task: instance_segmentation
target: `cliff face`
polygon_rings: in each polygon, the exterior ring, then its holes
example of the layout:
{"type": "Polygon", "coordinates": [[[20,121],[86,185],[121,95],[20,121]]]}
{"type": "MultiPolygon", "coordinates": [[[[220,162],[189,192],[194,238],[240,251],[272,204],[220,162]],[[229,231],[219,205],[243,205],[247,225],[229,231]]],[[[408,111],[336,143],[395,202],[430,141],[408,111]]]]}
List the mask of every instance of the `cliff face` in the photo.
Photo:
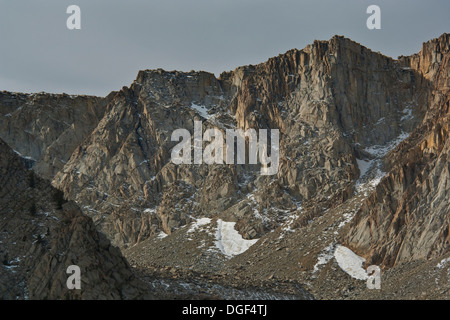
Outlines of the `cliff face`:
{"type": "MultiPolygon", "coordinates": [[[[223,101],[220,84],[214,76],[204,72],[187,74],[158,71],[141,71],[136,81],[128,88],[123,88],[112,100],[108,107],[108,111],[87,140],[78,147],[63,170],[56,175],[53,181],[54,185],[64,190],[68,197],[79,201],[101,226],[102,230],[120,245],[131,244],[160,230],[170,233],[175,228],[185,224],[190,220],[189,215],[199,215],[191,210],[195,202],[187,201],[205,181],[211,168],[176,166],[170,163],[170,150],[176,143],[170,141],[172,131],[178,128],[185,128],[193,132],[193,119],[202,119],[193,106],[202,106],[206,109],[221,108],[223,101]]],[[[217,179],[211,174],[211,181],[217,179]]],[[[202,200],[199,194],[197,201],[202,200]]],[[[212,201],[209,206],[215,207],[212,201]]]]}
{"type": "Polygon", "coordinates": [[[51,180],[56,173],[64,167],[74,150],[91,132],[103,116],[108,99],[88,96],[76,96],[39,93],[35,94],[27,94],[4,92],[0,92],[0,137],[22,155],[28,157],[34,170],[42,177],[51,180]]]}
{"type": "Polygon", "coordinates": [[[130,88],[123,88],[111,101],[104,117],[90,136],[73,154],[69,162],[53,179],[54,185],[64,190],[69,198],[79,201],[94,218],[104,232],[119,245],[131,245],[161,231],[169,233],[191,221],[193,217],[223,215],[238,222],[237,226],[246,238],[258,237],[278,226],[284,221],[287,212],[297,212],[300,204],[310,208],[305,216],[309,219],[323,211],[316,203],[323,202],[322,208],[340,203],[351,196],[360,173],[356,159],[370,159],[374,157],[363,150],[369,146],[386,144],[409,131],[424,115],[419,107],[427,92],[416,86],[416,81],[423,81],[414,72],[401,67],[396,61],[373,52],[343,37],[335,37],[328,41],[318,41],[303,50],[292,50],[257,66],[241,67],[232,72],[222,74],[219,80],[209,73],[185,73],[158,71],[142,71],[130,88]],[[275,176],[258,178],[257,169],[250,166],[175,166],[170,163],[170,150],[176,144],[170,141],[171,132],[178,128],[185,128],[192,132],[195,119],[204,121],[204,127],[233,128],[260,128],[279,129],[281,133],[279,173],[275,176]],[[405,110],[412,114],[404,120],[405,110]]]}
{"type": "Polygon", "coordinates": [[[430,259],[445,254],[449,248],[449,214],[450,210],[449,197],[450,184],[449,165],[449,127],[450,69],[449,62],[450,58],[449,35],[445,34],[439,38],[424,44],[421,53],[407,58],[401,58],[401,63],[411,68],[430,82],[426,116],[423,122],[411,133],[410,137],[400,144],[386,159],[390,171],[377,187],[376,191],[367,199],[351,224],[346,240],[348,244],[368,256],[371,263],[393,266],[403,262],[421,258],[430,259]]]}
{"type": "Polygon", "coordinates": [[[91,219],[85,216],[73,202],[64,204],[59,209],[53,198],[57,191],[46,181],[36,176],[32,171],[28,171],[20,158],[0,139],[0,231],[0,244],[0,299],[131,299],[143,297],[147,288],[134,277],[129,265],[118,249],[112,246],[105,236],[97,232],[91,219]],[[66,284],[69,275],[66,273],[67,267],[74,264],[79,266],[81,271],[81,290],[68,290],[66,284]]]}
{"type": "Polygon", "coordinates": [[[420,53],[396,60],[374,52],[344,37],[336,36],[328,41],[316,41],[302,50],[294,49],[255,66],[244,66],[216,77],[208,72],[169,72],[162,70],[142,70],[130,86],[103,98],[40,94],[28,95],[3,92],[0,96],[0,136],[24,157],[32,157],[27,161],[40,176],[48,179],[93,220],[97,228],[132,261],[145,269],[169,265],[178,270],[228,272],[241,281],[238,274],[244,273],[252,279],[275,278],[273,274],[310,283],[326,275],[319,266],[335,267],[324,257],[334,254],[337,243],[344,244],[366,259],[366,263],[396,268],[405,263],[442,257],[448,254],[449,234],[449,67],[449,35],[445,34],[424,44],[420,53]],[[230,129],[280,129],[278,173],[271,176],[260,175],[260,165],[176,165],[170,162],[172,148],[178,143],[171,141],[171,132],[181,128],[193,133],[195,120],[203,121],[203,133],[207,128],[230,129]],[[222,239],[219,220],[234,223],[234,228],[244,240],[256,240],[253,248],[224,264],[229,257],[218,252],[219,258],[210,256],[213,246],[222,239]],[[196,233],[199,223],[208,226],[207,231],[196,233]]]}
{"type": "Polygon", "coordinates": [[[336,36],[329,41],[318,41],[302,50],[292,50],[255,67],[244,67],[222,76],[236,94],[231,102],[231,112],[235,115],[238,127],[264,127],[281,128],[283,135],[281,146],[282,159],[278,179],[293,192],[301,195],[302,200],[315,199],[321,201],[332,196],[334,203],[347,199],[353,191],[353,184],[360,174],[355,159],[372,160],[378,156],[365,151],[374,146],[385,146],[408,133],[423,118],[424,110],[420,108],[426,100],[428,91],[419,84],[426,81],[413,71],[400,66],[398,62],[374,52],[348,39],[336,36]]]}

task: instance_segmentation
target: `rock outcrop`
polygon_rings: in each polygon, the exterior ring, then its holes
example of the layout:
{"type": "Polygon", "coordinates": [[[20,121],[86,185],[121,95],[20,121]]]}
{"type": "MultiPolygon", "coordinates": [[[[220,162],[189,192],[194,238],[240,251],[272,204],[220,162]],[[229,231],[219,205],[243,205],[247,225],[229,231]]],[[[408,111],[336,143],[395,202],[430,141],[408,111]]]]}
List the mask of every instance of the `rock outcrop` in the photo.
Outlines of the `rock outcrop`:
{"type": "MultiPolygon", "coordinates": [[[[391,297],[415,295],[416,287],[408,293],[401,293],[393,287],[411,283],[394,280],[401,270],[428,272],[417,284],[435,274],[428,269],[438,260],[441,272],[449,252],[449,107],[450,101],[449,34],[425,43],[420,53],[396,59],[384,56],[341,36],[336,36],[328,41],[317,41],[301,50],[294,49],[260,64],[241,67],[216,77],[208,72],[170,72],[159,69],[140,71],[132,84],[103,98],[42,94],[28,95],[3,92],[0,96],[0,136],[43,178],[48,179],[92,219],[99,233],[95,234],[90,220],[80,215],[73,204],[63,209],[71,218],[89,221],[82,227],[91,230],[97,244],[112,241],[140,271],[188,277],[213,272],[212,279],[234,285],[285,281],[294,294],[309,298],[303,288],[305,282],[317,297],[333,297],[334,291],[320,292],[327,289],[324,281],[330,278],[335,286],[352,286],[341,272],[333,273],[338,266],[332,258],[338,245],[345,245],[372,264],[392,269],[388,276],[392,281],[391,297]],[[171,151],[178,141],[171,141],[172,131],[185,128],[193,135],[195,121],[203,121],[203,131],[217,127],[224,135],[226,129],[279,129],[279,169],[275,175],[260,175],[261,164],[175,164],[171,162],[171,151]],[[234,222],[231,243],[254,240],[250,249],[234,257],[224,254],[223,234],[218,221],[234,222]]],[[[444,281],[436,280],[425,294],[431,297],[446,297],[449,293],[444,281]]],[[[112,297],[122,296],[116,282],[112,297]]],[[[66,226],[65,233],[75,233],[75,226],[66,226]]],[[[54,247],[63,246],[65,238],[58,240],[54,247]]],[[[105,251],[101,245],[92,252],[105,251]]]]}
{"type": "Polygon", "coordinates": [[[64,203],[57,190],[52,187],[48,181],[43,180],[27,169],[21,159],[0,139],[0,280],[0,299],[134,299],[152,297],[145,285],[135,277],[128,263],[121,254],[119,249],[111,245],[108,239],[97,231],[91,219],[84,215],[73,202],[64,203]],[[68,290],[66,283],[69,276],[66,272],[70,265],[80,266],[81,276],[81,289],[68,290]]]}
{"type": "Polygon", "coordinates": [[[102,98],[90,96],[76,96],[64,94],[50,94],[42,93],[30,94],[14,93],[2,91],[0,95],[0,137],[20,154],[29,159],[30,165],[42,177],[48,180],[52,179],[56,173],[62,169],[75,149],[92,131],[103,116],[108,101],[111,97],[102,98]]]}
{"type": "Polygon", "coordinates": [[[378,186],[376,190],[363,205],[350,226],[346,240],[348,244],[369,258],[368,263],[384,265],[391,267],[398,264],[416,259],[429,259],[441,256],[449,251],[450,243],[449,229],[450,225],[450,168],[449,159],[450,143],[449,139],[450,109],[450,35],[444,34],[439,38],[424,44],[421,52],[411,57],[400,57],[400,63],[421,75],[429,90],[425,120],[411,134],[409,138],[404,141],[386,157],[387,166],[391,169],[378,186]]]}
{"type": "Polygon", "coordinates": [[[305,216],[310,220],[331,205],[336,205],[351,197],[360,172],[356,160],[374,157],[363,150],[371,145],[383,145],[410,131],[424,115],[420,107],[427,94],[417,83],[421,78],[392,59],[373,52],[343,37],[335,37],[328,41],[318,41],[302,50],[292,50],[257,66],[246,66],[224,74],[217,80],[214,75],[203,72],[182,73],[162,71],[141,71],[130,88],[124,88],[111,99],[104,117],[86,140],[77,148],[68,162],[53,180],[54,185],[62,189],[69,198],[77,201],[114,243],[120,246],[132,245],[162,231],[169,234],[197,217],[221,215],[238,222],[237,227],[247,238],[256,238],[279,226],[290,212],[297,212],[300,204],[309,209],[305,216]],[[257,166],[233,166],[221,165],[207,166],[185,165],[176,166],[170,162],[170,153],[175,143],[169,140],[174,129],[183,128],[193,132],[193,120],[204,120],[204,128],[264,128],[280,130],[280,164],[277,176],[259,177],[257,166]],[[403,120],[405,109],[413,115],[403,120]]]}

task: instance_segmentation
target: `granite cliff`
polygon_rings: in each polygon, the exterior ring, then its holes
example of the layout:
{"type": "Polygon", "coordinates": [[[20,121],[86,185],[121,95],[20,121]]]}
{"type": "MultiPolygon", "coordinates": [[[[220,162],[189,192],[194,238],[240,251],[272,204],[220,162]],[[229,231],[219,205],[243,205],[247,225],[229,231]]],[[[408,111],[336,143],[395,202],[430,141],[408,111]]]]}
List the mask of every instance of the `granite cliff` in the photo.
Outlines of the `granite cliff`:
{"type": "Polygon", "coordinates": [[[118,248],[112,246],[105,236],[97,231],[91,219],[84,215],[78,207],[72,202],[65,203],[58,195],[58,191],[51,186],[49,182],[37,176],[27,169],[21,158],[0,139],[0,170],[1,174],[0,187],[0,211],[2,215],[0,222],[0,257],[1,261],[0,274],[0,299],[134,299],[151,297],[150,292],[135,276],[128,263],[123,257],[118,248]],[[82,277],[81,290],[68,290],[66,283],[69,276],[66,272],[69,265],[79,265],[82,277]]]}
{"type": "Polygon", "coordinates": [[[284,293],[306,298],[304,287],[317,298],[380,298],[412,298],[421,297],[448,298],[449,217],[449,86],[449,34],[425,43],[418,54],[392,59],[343,37],[336,36],[327,41],[316,41],[302,50],[294,49],[260,64],[241,67],[216,77],[210,73],[155,70],[141,70],[132,84],[104,98],[45,94],[24,94],[4,92],[0,94],[0,135],[42,179],[48,180],[93,221],[99,233],[120,248],[133,269],[150,282],[159,277],[197,279],[199,275],[224,286],[251,288],[257,284],[265,288],[281,287],[284,293]],[[276,129],[280,130],[279,169],[276,175],[262,177],[259,165],[192,165],[171,163],[171,151],[177,142],[171,141],[172,131],[182,128],[193,133],[195,120],[203,121],[203,132],[209,128],[228,129],[276,129]],[[346,269],[341,253],[350,248],[364,262],[361,273],[370,264],[380,265],[389,283],[385,291],[368,293],[362,280],[346,269]],[[410,274],[416,277],[402,278],[398,274],[410,274]]]}

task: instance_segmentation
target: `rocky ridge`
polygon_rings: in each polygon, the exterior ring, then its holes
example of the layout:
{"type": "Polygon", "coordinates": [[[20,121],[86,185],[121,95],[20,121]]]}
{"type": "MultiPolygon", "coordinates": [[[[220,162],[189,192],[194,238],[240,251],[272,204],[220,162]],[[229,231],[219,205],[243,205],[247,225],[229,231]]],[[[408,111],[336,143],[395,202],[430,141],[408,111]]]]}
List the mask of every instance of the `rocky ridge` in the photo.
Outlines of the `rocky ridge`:
{"type": "Polygon", "coordinates": [[[76,96],[64,94],[60,95],[41,93],[28,94],[7,92],[3,91],[0,95],[1,106],[0,111],[0,135],[5,142],[14,147],[15,151],[27,158],[34,171],[47,180],[51,180],[56,173],[62,169],[77,146],[89,135],[103,115],[111,95],[105,98],[89,96],[76,96]]]}
{"type": "Polygon", "coordinates": [[[422,87],[415,89],[413,72],[401,67],[393,60],[375,53],[343,37],[335,37],[329,41],[316,42],[303,50],[294,50],[259,65],[239,68],[216,79],[212,74],[167,72],[161,70],[140,72],[135,82],[128,88],[123,88],[111,101],[107,113],[90,136],[73,154],[66,166],[54,177],[53,184],[64,191],[69,198],[79,202],[116,245],[128,247],[162,230],[168,234],[196,218],[218,214],[238,222],[237,227],[247,238],[256,238],[280,225],[290,211],[298,211],[299,204],[309,207],[307,215],[312,217],[328,206],[344,201],[352,195],[360,171],[356,160],[371,157],[363,148],[376,144],[383,145],[410,131],[424,114],[418,107],[424,94],[422,87]],[[170,150],[176,144],[170,141],[171,132],[178,128],[186,128],[192,132],[194,119],[204,120],[204,130],[209,127],[228,128],[279,128],[281,132],[279,172],[276,177],[260,177],[257,170],[251,166],[217,166],[173,165],[170,161],[170,150]],[[401,122],[405,108],[414,115],[401,122]]]}
{"type": "Polygon", "coordinates": [[[450,195],[449,132],[450,76],[449,72],[450,48],[450,35],[443,36],[425,44],[420,54],[407,58],[401,58],[401,63],[415,71],[430,82],[431,91],[427,103],[428,108],[424,121],[387,157],[386,161],[391,170],[382,180],[375,191],[362,206],[349,227],[350,230],[346,239],[348,244],[361,252],[365,252],[371,263],[392,266],[406,261],[435,258],[447,253],[450,245],[449,230],[450,195]]]}
{"type": "MultiPolygon", "coordinates": [[[[189,279],[199,274],[205,275],[224,285],[232,285],[261,283],[262,287],[287,282],[286,292],[305,297],[304,286],[317,298],[376,298],[378,294],[368,294],[363,282],[353,279],[339,268],[333,256],[338,245],[346,245],[367,261],[365,267],[371,264],[381,265],[391,285],[383,294],[392,298],[447,297],[448,291],[444,268],[432,287],[426,282],[435,276],[434,269],[448,255],[449,211],[448,120],[449,104],[449,34],[444,35],[425,43],[420,53],[395,60],[374,52],[344,37],[336,36],[328,41],[316,41],[302,50],[294,49],[255,66],[244,66],[216,77],[208,72],[169,72],[162,70],[141,70],[132,85],[101,99],[95,98],[80,109],[94,113],[80,135],[61,153],[56,154],[47,145],[61,145],[66,140],[43,134],[46,130],[71,133],[77,129],[56,129],[46,123],[34,125],[33,138],[23,132],[27,126],[11,115],[30,98],[3,93],[0,100],[2,118],[12,130],[0,132],[12,147],[23,155],[39,159],[33,168],[78,204],[94,221],[98,229],[120,248],[132,265],[144,273],[189,279]],[[193,132],[193,120],[203,120],[203,130],[214,127],[224,130],[230,128],[280,129],[280,167],[275,176],[260,176],[259,165],[175,165],[170,162],[170,153],[175,143],[169,138],[174,129],[183,128],[193,132]],[[218,220],[236,223],[235,228],[245,240],[257,241],[250,249],[234,257],[227,257],[217,248],[218,220]],[[400,270],[420,275],[412,280],[396,276],[400,270]],[[207,224],[193,232],[188,231],[204,219],[209,219],[207,224]],[[415,281],[428,289],[421,293],[415,281]],[[47,163],[54,158],[60,159],[49,167],[47,163]],[[410,292],[398,290],[403,286],[411,288],[410,292]],[[39,150],[32,153],[31,144],[39,150]],[[327,281],[334,282],[327,289],[327,281]]],[[[67,122],[84,126],[77,116],[69,116],[67,122]]]]}
{"type": "Polygon", "coordinates": [[[58,192],[47,181],[40,178],[27,169],[18,155],[0,140],[0,214],[0,279],[0,299],[139,299],[153,297],[145,284],[136,278],[128,263],[121,254],[119,249],[111,245],[104,235],[97,232],[92,220],[83,214],[73,201],[63,204],[62,198],[57,198],[58,192]],[[65,284],[69,276],[66,271],[70,265],[79,265],[81,272],[81,290],[69,290],[65,284]]]}

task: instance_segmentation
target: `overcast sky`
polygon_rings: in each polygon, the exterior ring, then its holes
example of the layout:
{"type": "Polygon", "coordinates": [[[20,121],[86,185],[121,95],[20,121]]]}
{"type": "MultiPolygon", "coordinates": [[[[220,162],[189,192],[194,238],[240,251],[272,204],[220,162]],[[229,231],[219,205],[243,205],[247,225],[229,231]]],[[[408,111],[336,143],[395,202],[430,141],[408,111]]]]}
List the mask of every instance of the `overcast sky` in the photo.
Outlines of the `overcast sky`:
{"type": "Polygon", "coordinates": [[[211,72],[219,76],[221,72],[231,70],[242,65],[259,63],[293,48],[302,49],[316,39],[327,40],[336,34],[343,35],[373,50],[395,58],[400,55],[408,55],[419,51],[422,43],[450,31],[450,0],[306,0],[131,0],[125,1],[95,0],[0,0],[0,90],[27,92],[44,92],[103,95],[131,84],[139,70],[160,68],[179,71],[202,70],[211,72]],[[369,30],[366,26],[367,15],[366,10],[371,3],[381,7],[381,30],[369,30]],[[67,30],[67,7],[74,4],[81,8],[81,30],[67,30]]]}

